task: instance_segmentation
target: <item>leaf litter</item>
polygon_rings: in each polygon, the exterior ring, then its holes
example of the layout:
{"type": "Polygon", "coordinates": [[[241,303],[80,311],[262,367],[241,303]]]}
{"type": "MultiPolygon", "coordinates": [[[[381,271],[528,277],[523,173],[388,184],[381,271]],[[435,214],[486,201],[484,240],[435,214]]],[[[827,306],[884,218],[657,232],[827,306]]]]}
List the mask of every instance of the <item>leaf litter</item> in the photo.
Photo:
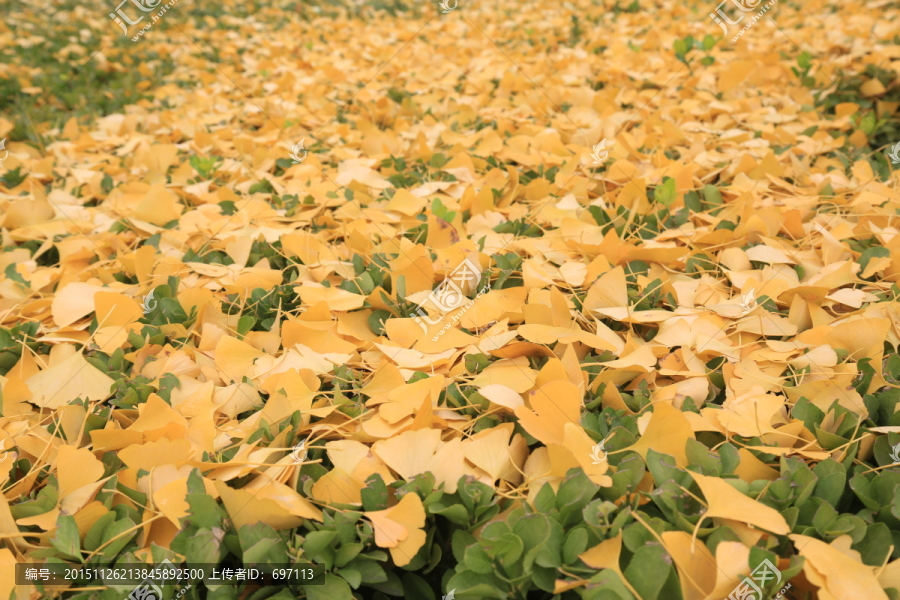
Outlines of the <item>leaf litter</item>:
{"type": "MultiPolygon", "coordinates": [[[[54,558],[75,562],[248,559],[256,535],[285,547],[269,557],[326,564],[331,598],[369,584],[388,594],[432,584],[465,597],[523,597],[531,589],[584,598],[723,598],[765,558],[806,598],[895,598],[900,589],[897,496],[900,311],[897,179],[881,152],[883,138],[897,131],[897,51],[861,40],[896,36],[897,10],[851,1],[835,13],[780,7],[776,24],[759,22],[735,47],[675,36],[699,30],[684,6],[666,7],[673,30],[652,27],[650,12],[555,5],[535,23],[526,11],[476,7],[426,24],[376,11],[383,28],[348,10],[325,16],[307,7],[285,27],[272,30],[269,10],[217,29],[183,8],[184,33],[163,23],[141,41],[141,51],[174,52],[174,71],[147,98],[97,117],[33,122],[44,146],[11,141],[0,190],[2,217],[0,482],[1,596],[13,591],[12,564],[54,558]],[[429,302],[466,263],[477,269],[450,307],[429,302]],[[703,49],[713,61],[681,65],[671,49],[703,49]],[[601,166],[591,157],[602,138],[608,157],[601,166]],[[287,158],[304,139],[303,161],[287,158]],[[201,553],[188,540],[209,540],[201,553]]],[[[100,68],[114,73],[115,37],[102,34],[100,68]]],[[[2,72],[27,84],[35,73],[13,61],[2,72]]],[[[4,33],[34,18],[27,8],[4,33]]],[[[20,126],[3,116],[0,136],[20,126]]],[[[44,593],[21,585],[18,597],[44,593]]]]}

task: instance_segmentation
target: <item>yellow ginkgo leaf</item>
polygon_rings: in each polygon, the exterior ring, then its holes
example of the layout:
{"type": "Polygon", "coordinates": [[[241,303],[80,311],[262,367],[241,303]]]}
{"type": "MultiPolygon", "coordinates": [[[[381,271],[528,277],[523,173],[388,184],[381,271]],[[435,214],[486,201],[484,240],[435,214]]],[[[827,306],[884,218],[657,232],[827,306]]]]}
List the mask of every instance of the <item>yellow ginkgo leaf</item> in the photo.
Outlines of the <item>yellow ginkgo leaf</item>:
{"type": "Polygon", "coordinates": [[[404,479],[409,480],[414,476],[425,472],[431,459],[441,443],[439,430],[422,429],[414,431],[408,431],[389,439],[376,442],[372,447],[372,452],[404,479]]]}
{"type": "Polygon", "coordinates": [[[15,574],[16,570],[16,565],[20,562],[10,549],[4,548],[0,548],[0,597],[7,598],[17,598],[16,591],[22,587],[17,586],[15,574]]]}
{"type": "Polygon", "coordinates": [[[524,402],[519,394],[514,390],[502,384],[490,384],[479,389],[479,393],[486,398],[492,403],[506,408],[512,410],[524,405],[524,402]]]}
{"type": "Polygon", "coordinates": [[[678,467],[683,468],[689,463],[686,454],[686,443],[688,438],[695,439],[694,433],[689,421],[685,418],[682,412],[665,402],[653,405],[653,412],[648,425],[638,441],[627,449],[639,453],[646,461],[648,449],[673,456],[678,467]]]}
{"type": "Polygon", "coordinates": [[[244,375],[246,375],[257,360],[267,355],[244,342],[229,336],[222,336],[215,348],[215,364],[227,377],[226,383],[231,381],[241,382],[244,375]]]}
{"type": "Polygon", "coordinates": [[[172,440],[165,438],[142,444],[133,444],[120,450],[118,456],[130,468],[149,471],[155,467],[166,465],[172,465],[179,467],[192,458],[192,446],[187,440],[181,439],[172,440]]]}
{"type": "Polygon", "coordinates": [[[98,291],[94,295],[95,310],[98,322],[101,326],[121,328],[140,319],[143,315],[140,304],[132,298],[120,293],[108,291],[98,291]]]}
{"type": "MultiPolygon", "coordinates": [[[[800,556],[806,559],[804,570],[813,569],[824,579],[824,590],[839,600],[887,600],[888,596],[882,588],[875,574],[875,569],[848,555],[839,548],[843,537],[849,539],[849,536],[841,536],[830,544],[805,535],[793,534],[789,538],[796,544],[800,556]]],[[[810,576],[811,581],[815,578],[810,576]]]]}
{"type": "Polygon", "coordinates": [[[129,431],[143,432],[147,433],[162,430],[176,431],[187,427],[187,420],[167,403],[157,394],[151,393],[145,403],[138,406],[140,416],[129,426],[129,431]]]}
{"type": "Polygon", "coordinates": [[[716,575],[716,563],[715,559],[705,545],[692,539],[690,534],[683,531],[668,531],[661,534],[662,542],[667,552],[672,558],[679,573],[683,600],[705,600],[715,587],[716,575]]]}
{"type": "Polygon", "coordinates": [[[292,515],[322,522],[322,512],[308,500],[288,486],[270,479],[265,476],[260,476],[242,489],[249,491],[258,490],[254,496],[261,500],[269,500],[273,501],[292,515]]]}
{"type": "Polygon", "coordinates": [[[622,534],[620,533],[613,537],[608,539],[578,555],[581,560],[590,567],[596,569],[609,569],[615,572],[623,583],[637,598],[642,598],[624,576],[619,564],[622,545],[622,534]]]}
{"type": "Polygon", "coordinates": [[[44,408],[57,408],[65,405],[78,398],[93,400],[103,400],[110,396],[113,380],[87,361],[82,354],[76,352],[59,363],[32,376],[26,382],[32,394],[32,402],[44,408]]]}
{"type": "Polygon", "coordinates": [[[531,392],[528,396],[531,409],[525,406],[520,406],[515,409],[515,414],[527,432],[545,444],[563,445],[564,441],[564,424],[569,423],[578,423],[580,416],[582,394],[578,387],[568,381],[560,380],[553,380],[531,392]]]}
{"type": "Polygon", "coordinates": [[[288,529],[296,527],[303,523],[303,518],[295,515],[275,501],[267,498],[260,499],[253,493],[240,489],[233,489],[224,481],[215,481],[214,485],[222,500],[227,512],[235,527],[239,529],[245,525],[250,525],[261,522],[266,524],[277,530],[288,529]]]}
{"type": "Polygon", "coordinates": [[[57,291],[52,303],[52,312],[55,323],[61,327],[68,326],[85,317],[95,310],[95,293],[110,290],[99,285],[77,282],[73,282],[57,291]]]}
{"type": "Polygon", "coordinates": [[[361,504],[360,490],[364,487],[363,483],[353,478],[342,470],[335,468],[318,479],[312,488],[312,495],[315,499],[328,504],[361,504]]]}
{"type": "Polygon", "coordinates": [[[84,448],[78,449],[72,446],[65,445],[58,448],[57,453],[57,475],[59,486],[59,497],[60,507],[66,510],[67,514],[72,514],[88,501],[104,472],[103,463],[89,450],[84,448]]]}
{"type": "Polygon", "coordinates": [[[701,475],[692,471],[688,471],[697,483],[706,499],[708,507],[704,517],[719,517],[746,523],[776,534],[785,535],[790,532],[790,527],[783,517],[778,511],[744,495],[724,480],[717,477],[701,475]]]}
{"type": "Polygon", "coordinates": [[[492,481],[498,480],[504,472],[508,470],[511,464],[510,441],[514,428],[513,423],[505,423],[495,427],[483,430],[462,442],[462,447],[465,458],[470,462],[490,475],[492,481]]]}
{"type": "Polygon", "coordinates": [[[376,545],[389,549],[394,563],[399,566],[407,565],[425,543],[427,536],[423,529],[425,524],[425,511],[421,500],[416,493],[407,493],[396,506],[385,510],[363,513],[373,524],[376,545]]]}

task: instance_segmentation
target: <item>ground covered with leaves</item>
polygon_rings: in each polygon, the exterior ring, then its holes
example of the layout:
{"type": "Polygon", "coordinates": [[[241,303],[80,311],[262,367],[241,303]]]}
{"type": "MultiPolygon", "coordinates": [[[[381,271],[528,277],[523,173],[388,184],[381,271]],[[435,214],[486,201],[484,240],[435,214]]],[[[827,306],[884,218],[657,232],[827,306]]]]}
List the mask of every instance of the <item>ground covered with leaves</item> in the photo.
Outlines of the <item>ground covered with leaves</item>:
{"type": "Polygon", "coordinates": [[[321,585],[261,585],[245,581],[162,586],[165,598],[206,599],[459,599],[721,600],[743,585],[742,600],[788,599],[897,600],[900,596],[900,192],[889,152],[900,140],[900,7],[895,1],[780,1],[734,43],[710,17],[713,2],[473,2],[311,2],[179,0],[144,34],[124,33],[108,14],[117,7],[59,1],[51,7],[3,0],[0,32],[0,134],[8,154],[0,166],[0,598],[123,599],[133,586],[15,584],[14,565],[215,564],[231,570],[260,564],[315,565],[321,585]],[[745,586],[766,562],[777,570],[754,591],[745,586]]]}

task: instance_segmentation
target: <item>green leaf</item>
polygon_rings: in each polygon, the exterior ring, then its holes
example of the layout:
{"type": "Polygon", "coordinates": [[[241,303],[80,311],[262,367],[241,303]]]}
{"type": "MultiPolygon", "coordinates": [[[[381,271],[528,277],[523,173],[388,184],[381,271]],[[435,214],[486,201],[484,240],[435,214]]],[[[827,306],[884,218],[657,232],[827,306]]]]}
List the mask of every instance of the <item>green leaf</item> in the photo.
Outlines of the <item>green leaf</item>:
{"type": "MultiPolygon", "coordinates": [[[[434,489],[435,483],[435,478],[433,474],[429,472],[414,475],[408,482],[397,488],[397,495],[398,499],[403,497],[408,493],[417,493],[423,499],[427,498],[434,489]]],[[[410,383],[413,382],[411,378],[410,383]]]]}
{"type": "Polygon", "coordinates": [[[858,261],[857,261],[860,265],[860,273],[863,273],[866,269],[870,260],[874,258],[885,258],[890,257],[890,249],[880,246],[874,246],[863,251],[858,261]]]}
{"type": "Polygon", "coordinates": [[[573,469],[559,487],[556,498],[556,505],[560,513],[560,522],[565,528],[582,521],[582,511],[592,500],[599,487],[590,480],[583,469],[573,469]]]}
{"type": "Polygon", "coordinates": [[[894,543],[889,527],[883,523],[875,523],[868,526],[864,538],[859,542],[853,545],[851,548],[861,553],[862,563],[872,566],[880,567],[887,559],[891,551],[891,547],[894,543]]]}
{"type": "Polygon", "coordinates": [[[818,427],[814,427],[813,431],[820,445],[825,449],[831,451],[847,444],[849,440],[829,432],[818,427]]]}
{"type": "Polygon", "coordinates": [[[791,411],[791,416],[802,421],[808,430],[813,431],[817,426],[821,424],[825,417],[825,413],[806,398],[802,396],[795,404],[791,411]]]}
{"type": "Polygon", "coordinates": [[[857,363],[857,369],[860,374],[859,381],[854,387],[860,395],[864,395],[868,393],[872,381],[875,374],[875,369],[870,365],[871,359],[867,357],[860,359],[857,363]]]}
{"type": "Polygon", "coordinates": [[[385,334],[384,323],[393,316],[389,311],[382,309],[377,309],[369,316],[367,320],[370,330],[377,335],[381,336],[385,334]]]}
{"type": "Polygon", "coordinates": [[[304,553],[315,561],[314,557],[320,553],[326,548],[330,547],[331,542],[337,537],[337,532],[324,530],[326,531],[318,531],[307,534],[303,546],[304,553]]]}
{"type": "Polygon", "coordinates": [[[364,558],[365,554],[347,564],[345,568],[350,568],[360,574],[362,583],[371,584],[386,582],[388,579],[383,567],[378,562],[364,558]]]}
{"type": "Polygon", "coordinates": [[[689,210],[693,213],[697,213],[702,212],[702,205],[700,201],[699,194],[695,191],[691,190],[686,193],[684,197],[685,204],[689,210]]]}
{"type": "Polygon", "coordinates": [[[237,334],[242,337],[248,333],[256,323],[256,319],[253,317],[248,315],[244,315],[239,318],[237,328],[237,334]]]}
{"type": "Polygon", "coordinates": [[[359,539],[356,527],[356,525],[362,516],[360,512],[347,510],[335,514],[333,523],[338,536],[338,540],[341,545],[345,545],[353,543],[359,539]]]}
{"type": "MultiPolygon", "coordinates": [[[[296,600],[296,598],[288,589],[283,589],[274,595],[270,596],[272,588],[268,587],[258,591],[266,593],[261,596],[256,595],[250,596],[249,600],[258,600],[258,598],[264,598],[267,600],[296,600]]],[[[216,590],[211,590],[207,596],[207,600],[232,600],[233,596],[225,595],[216,595],[223,590],[226,594],[229,590],[234,594],[234,588],[226,588],[220,587],[216,590]]]]}
{"type": "Polygon", "coordinates": [[[702,193],[705,204],[715,207],[720,206],[724,204],[720,191],[717,187],[708,184],[702,189],[702,193]]]}
{"type": "Polygon", "coordinates": [[[478,510],[485,508],[490,505],[493,500],[494,492],[494,488],[478,481],[469,481],[466,477],[462,477],[458,485],[458,494],[471,515],[477,517],[484,512],[478,510]]]}
{"type": "MultiPolygon", "coordinates": [[[[428,163],[431,167],[439,169],[449,162],[449,160],[444,154],[440,153],[435,153],[431,158],[428,163]]],[[[440,203],[440,200],[436,199],[435,198],[435,202],[440,203]]]]}
{"type": "Polygon", "coordinates": [[[662,184],[657,186],[654,191],[654,200],[665,206],[670,206],[676,200],[677,196],[676,182],[674,178],[666,176],[663,180],[662,184]]]}
{"type": "Polygon", "coordinates": [[[206,528],[221,527],[222,523],[222,517],[219,506],[215,499],[211,496],[206,494],[189,494],[185,497],[190,509],[187,519],[191,524],[199,528],[206,528]]]}
{"type": "Polygon", "coordinates": [[[440,515],[455,524],[461,526],[465,526],[470,522],[469,513],[464,505],[460,504],[454,504],[447,506],[440,501],[429,504],[427,511],[432,514],[440,515]]]}
{"type": "Polygon", "coordinates": [[[453,532],[451,540],[451,547],[455,560],[460,563],[464,561],[464,555],[466,548],[473,544],[477,544],[478,540],[471,534],[464,530],[457,530],[453,532]]]}
{"type": "Polygon", "coordinates": [[[402,596],[403,592],[402,583],[399,577],[392,571],[385,571],[386,581],[379,583],[370,584],[371,587],[385,594],[393,596],[402,596]]]}
{"type": "Polygon", "coordinates": [[[845,489],[847,478],[845,467],[840,463],[830,458],[820,462],[812,470],[818,478],[814,493],[815,496],[821,498],[833,506],[837,506],[842,496],[845,489]]]}
{"type": "Polygon", "coordinates": [[[526,571],[530,569],[533,563],[543,567],[562,567],[562,554],[563,531],[559,523],[544,514],[534,514],[524,515],[513,528],[513,533],[519,536],[522,540],[526,549],[526,553],[523,560],[523,566],[526,571]]]}
{"type": "Polygon", "coordinates": [[[57,520],[57,528],[55,536],[51,540],[51,544],[61,553],[67,558],[81,562],[81,555],[80,534],[74,517],[69,515],[61,515],[57,520]]]}
{"type": "MultiPolygon", "coordinates": [[[[189,566],[204,564],[217,564],[222,557],[222,545],[221,536],[217,536],[211,529],[201,529],[186,539],[185,548],[185,554],[187,562],[189,566]]],[[[244,559],[246,563],[265,563],[271,561],[263,560],[250,560],[256,558],[252,552],[244,552],[244,559]]],[[[283,562],[287,562],[286,558],[283,562]]]]}
{"type": "Polygon", "coordinates": [[[657,452],[650,448],[647,453],[646,464],[657,485],[660,485],[670,480],[687,487],[691,484],[693,480],[686,470],[679,469],[676,465],[674,457],[657,452]]]}
{"type": "Polygon", "coordinates": [[[585,552],[588,546],[589,538],[587,531],[582,526],[571,530],[566,536],[563,548],[563,562],[568,565],[577,564],[579,554],[585,552]]]}
{"type": "Polygon", "coordinates": [[[10,511],[14,519],[18,519],[45,514],[46,513],[52,511],[58,502],[58,491],[54,479],[50,484],[45,486],[38,494],[36,499],[11,506],[10,511]]]}
{"type": "Polygon", "coordinates": [[[532,580],[538,588],[546,592],[552,593],[555,588],[555,582],[557,571],[557,569],[534,566],[532,570],[532,580]]]}
{"type": "Polygon", "coordinates": [[[402,576],[402,581],[404,593],[404,597],[409,599],[426,600],[436,600],[434,592],[426,581],[419,576],[411,572],[407,572],[402,576]]]}
{"type": "Polygon", "coordinates": [[[364,509],[367,511],[374,511],[385,510],[388,506],[388,492],[387,487],[380,474],[374,473],[365,480],[366,485],[360,492],[364,509]]]}
{"type": "Polygon", "coordinates": [[[509,584],[492,574],[480,574],[466,570],[462,570],[451,577],[443,586],[448,590],[455,590],[455,599],[460,600],[473,600],[487,598],[494,598],[498,600],[508,600],[509,584]]]}
{"type": "Polygon", "coordinates": [[[718,450],[719,456],[722,462],[722,471],[721,475],[733,474],[735,470],[740,464],[740,456],[738,450],[730,443],[726,443],[719,447],[718,450]]]}
{"type": "Polygon", "coordinates": [[[616,573],[610,569],[603,569],[598,573],[591,577],[588,584],[584,589],[582,600],[635,600],[633,596],[616,573]]]}
{"type": "Polygon", "coordinates": [[[352,567],[344,567],[336,570],[336,573],[342,577],[353,589],[358,589],[362,582],[362,575],[359,571],[352,567]]]}
{"type": "Polygon", "coordinates": [[[107,561],[113,560],[118,554],[138,533],[138,529],[135,527],[136,523],[129,518],[124,518],[117,521],[106,528],[103,533],[103,540],[101,545],[105,545],[102,550],[102,554],[107,561]]]}
{"type": "MultiPolygon", "coordinates": [[[[490,523],[483,528],[480,536],[482,540],[499,540],[513,532],[505,521],[496,521],[491,523],[490,523]]],[[[518,510],[513,518],[521,518],[518,510]]]]}
{"type": "Polygon", "coordinates": [[[603,498],[612,501],[616,501],[627,493],[633,492],[642,480],[646,471],[646,466],[644,460],[636,453],[630,452],[625,458],[621,460],[617,466],[618,470],[616,473],[612,474],[613,486],[609,488],[601,488],[600,493],[603,498]]]}
{"type": "Polygon", "coordinates": [[[92,551],[97,549],[103,541],[104,530],[114,522],[117,516],[115,512],[108,512],[97,520],[88,531],[84,540],[84,549],[87,551],[92,551]]]}
{"type": "Polygon", "coordinates": [[[877,511],[880,509],[881,505],[877,498],[875,490],[869,478],[862,474],[858,474],[850,479],[850,487],[862,503],[870,510],[877,511]]]}
{"type": "Polygon", "coordinates": [[[524,550],[524,543],[521,538],[511,533],[509,533],[495,540],[482,540],[480,544],[484,549],[487,555],[495,559],[499,559],[504,566],[508,568],[512,566],[519,561],[524,550]]]}
{"type": "Polygon", "coordinates": [[[624,572],[626,578],[644,600],[656,600],[670,575],[672,567],[670,559],[662,546],[655,543],[644,545],[635,553],[624,572]]]}
{"type": "Polygon", "coordinates": [[[887,377],[889,377],[895,381],[900,382],[900,354],[891,354],[884,368],[884,372],[887,377]]]}
{"type": "Polygon", "coordinates": [[[541,488],[535,498],[534,506],[537,510],[542,512],[548,510],[554,506],[556,501],[555,498],[555,493],[549,483],[545,483],[541,488]]]}
{"type": "Polygon", "coordinates": [[[703,444],[693,439],[687,438],[686,454],[690,463],[698,467],[702,474],[707,475],[722,476],[722,463],[719,457],[712,452],[703,444]]]}
{"type": "MultiPolygon", "coordinates": [[[[647,544],[656,543],[656,538],[642,523],[633,522],[623,529],[623,543],[628,550],[634,553],[647,544]]],[[[663,520],[656,517],[651,517],[641,516],[658,535],[667,531],[667,525],[663,520]]]]}
{"type": "Polygon", "coordinates": [[[336,554],[335,561],[335,565],[338,567],[343,567],[355,558],[366,547],[360,543],[350,543],[352,544],[347,544],[340,547],[336,554]]]}
{"type": "MultiPolygon", "coordinates": [[[[261,564],[281,564],[288,563],[287,545],[275,529],[264,523],[256,523],[252,525],[244,525],[238,530],[238,534],[244,563],[261,564]]],[[[337,535],[333,532],[329,532],[332,536],[337,535]]]]}
{"type": "Polygon", "coordinates": [[[312,586],[312,585],[303,586],[308,600],[353,600],[353,596],[349,585],[342,579],[334,575],[325,574],[325,584],[312,586]]]}
{"type": "Polygon", "coordinates": [[[464,555],[464,563],[466,568],[478,574],[490,574],[495,570],[490,556],[480,544],[474,544],[466,548],[464,555]]]}

